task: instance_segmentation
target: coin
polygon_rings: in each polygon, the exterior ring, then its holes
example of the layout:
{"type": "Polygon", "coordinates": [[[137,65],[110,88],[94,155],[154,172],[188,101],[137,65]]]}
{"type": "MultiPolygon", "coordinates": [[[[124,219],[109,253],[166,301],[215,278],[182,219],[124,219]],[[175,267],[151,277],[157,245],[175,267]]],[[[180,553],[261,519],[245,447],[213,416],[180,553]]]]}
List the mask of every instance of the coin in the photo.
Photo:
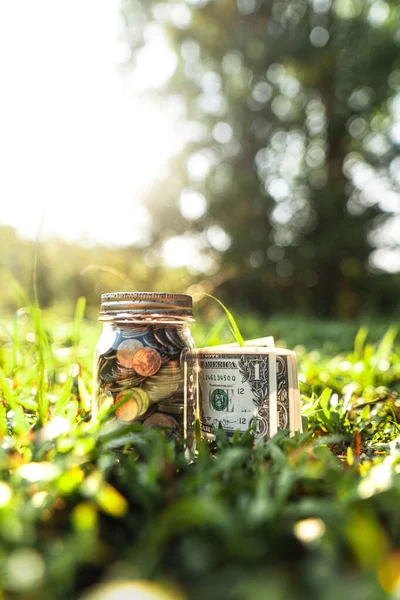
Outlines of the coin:
{"type": "Polygon", "coordinates": [[[170,354],[176,354],[177,350],[166,335],[166,334],[165,330],[161,329],[157,329],[153,334],[156,341],[157,341],[161,348],[163,348],[166,353],[170,354]]]}
{"type": "Polygon", "coordinates": [[[127,369],[123,367],[118,367],[116,374],[116,379],[119,384],[128,387],[137,387],[143,382],[145,378],[139,375],[132,369],[127,369]]]}
{"type": "Polygon", "coordinates": [[[136,388],[132,390],[132,394],[134,394],[139,407],[139,414],[140,416],[145,414],[149,407],[150,403],[149,397],[148,396],[144,390],[140,388],[136,388]]]}
{"type": "Polygon", "coordinates": [[[159,390],[156,388],[150,388],[152,387],[146,385],[145,390],[151,402],[152,403],[156,403],[166,398],[170,394],[163,389],[159,390]]]}
{"type": "MultiPolygon", "coordinates": [[[[131,397],[123,403],[116,411],[116,416],[122,421],[127,422],[132,421],[138,416],[139,412],[139,407],[136,398],[131,397]]],[[[115,403],[117,405],[123,401],[127,397],[127,393],[123,392],[116,399],[115,403]]]]}
{"type": "Polygon", "coordinates": [[[170,361],[169,363],[165,363],[156,374],[152,377],[152,381],[158,382],[165,381],[172,381],[176,382],[181,380],[183,378],[182,373],[178,365],[177,361],[170,361]]]}
{"type": "Polygon", "coordinates": [[[105,406],[107,403],[107,406],[111,406],[113,403],[113,394],[108,390],[101,390],[98,396],[98,401],[101,406],[105,406]]]}
{"type": "Polygon", "coordinates": [[[182,350],[186,345],[185,341],[180,337],[179,332],[175,329],[177,328],[169,328],[165,330],[165,333],[167,337],[170,341],[178,350],[182,350]]]}
{"type": "Polygon", "coordinates": [[[162,403],[160,402],[157,406],[159,411],[170,414],[183,415],[184,411],[184,405],[181,403],[162,403]]]}
{"type": "MultiPolygon", "coordinates": [[[[184,429],[185,419],[185,415],[184,406],[180,405],[176,411],[173,406],[162,405],[161,403],[157,405],[157,409],[162,413],[166,414],[175,420],[178,425],[180,431],[182,432],[184,429]]],[[[176,427],[176,425],[173,426],[176,427]]]]}
{"type": "Polygon", "coordinates": [[[124,367],[129,368],[133,368],[133,359],[135,355],[139,350],[143,348],[143,344],[138,340],[133,338],[124,340],[119,346],[117,350],[117,359],[120,364],[124,367]]]}
{"type": "Polygon", "coordinates": [[[148,408],[144,414],[137,417],[137,420],[143,423],[147,418],[149,418],[156,409],[157,404],[150,404],[148,408]]]}
{"type": "Polygon", "coordinates": [[[179,382],[182,380],[182,374],[180,369],[176,369],[172,368],[168,365],[164,365],[148,382],[160,386],[165,384],[169,386],[173,386],[178,387],[179,382]]]}
{"type": "Polygon", "coordinates": [[[143,426],[144,429],[149,429],[157,427],[173,429],[179,430],[179,425],[176,420],[172,417],[166,414],[159,413],[155,413],[144,421],[143,426]]]}
{"type": "Polygon", "coordinates": [[[122,337],[130,339],[142,336],[148,332],[150,328],[145,328],[138,326],[140,327],[133,327],[125,328],[121,329],[121,333],[122,337]]]}
{"type": "Polygon", "coordinates": [[[110,388],[111,386],[112,391],[117,392],[125,390],[128,390],[132,388],[137,388],[139,384],[140,386],[141,381],[137,379],[135,380],[121,380],[112,382],[110,388]]]}
{"type": "Polygon", "coordinates": [[[168,373],[175,376],[176,375],[181,376],[181,371],[177,360],[170,360],[169,362],[165,363],[161,370],[159,372],[155,377],[159,377],[162,373],[168,373]]]}
{"type": "Polygon", "coordinates": [[[135,354],[132,360],[132,366],[137,373],[146,377],[150,377],[159,371],[162,363],[160,355],[155,349],[141,348],[135,354]]]}
{"type": "Polygon", "coordinates": [[[101,382],[106,382],[108,383],[114,381],[116,377],[114,371],[114,362],[110,360],[100,357],[98,364],[98,368],[99,378],[101,382]]]}
{"type": "Polygon", "coordinates": [[[172,364],[172,362],[161,367],[157,374],[146,380],[143,387],[146,391],[149,397],[152,402],[157,402],[163,399],[166,399],[177,391],[180,385],[182,377],[181,372],[176,362],[172,364]]]}
{"type": "Polygon", "coordinates": [[[168,439],[183,432],[184,409],[184,380],[181,358],[182,350],[188,345],[183,328],[174,323],[162,324],[146,319],[141,323],[118,323],[118,327],[114,329],[114,337],[110,334],[104,337],[104,343],[100,347],[101,353],[98,358],[99,391],[108,392],[109,396],[100,398],[114,404],[115,415],[120,421],[129,423],[138,421],[143,422],[145,429],[156,427],[170,430],[164,433],[168,439]]]}
{"type": "Polygon", "coordinates": [[[105,330],[101,336],[96,347],[96,353],[103,356],[108,354],[114,350],[113,346],[118,337],[118,335],[116,331],[112,329],[108,330],[105,330]]]}
{"type": "Polygon", "coordinates": [[[148,333],[144,335],[143,340],[145,346],[148,347],[159,350],[160,346],[156,339],[154,338],[153,331],[149,331],[148,333]]]}

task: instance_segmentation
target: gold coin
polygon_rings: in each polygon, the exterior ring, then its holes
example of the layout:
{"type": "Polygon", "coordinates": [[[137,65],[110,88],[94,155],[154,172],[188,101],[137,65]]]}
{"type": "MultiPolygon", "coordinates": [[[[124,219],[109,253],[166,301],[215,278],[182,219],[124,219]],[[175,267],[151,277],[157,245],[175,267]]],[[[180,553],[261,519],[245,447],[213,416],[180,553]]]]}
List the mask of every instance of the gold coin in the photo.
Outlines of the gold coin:
{"type": "Polygon", "coordinates": [[[135,339],[127,339],[122,342],[119,346],[117,352],[117,359],[120,364],[124,367],[129,368],[133,368],[133,359],[135,355],[139,350],[143,348],[143,344],[139,340],[135,339]]]}
{"type": "Polygon", "coordinates": [[[135,388],[132,392],[134,394],[139,406],[139,416],[141,416],[146,413],[149,407],[150,401],[148,396],[145,391],[139,388],[135,388]]]}
{"type": "MultiPolygon", "coordinates": [[[[132,421],[138,416],[139,412],[139,408],[137,400],[133,397],[131,397],[122,404],[116,411],[116,416],[122,421],[127,422],[132,421]]],[[[120,403],[127,397],[127,393],[121,393],[116,399],[116,406],[120,403]]]]}
{"type": "Polygon", "coordinates": [[[156,350],[147,348],[142,348],[137,351],[134,356],[132,362],[132,367],[138,374],[146,377],[150,377],[159,371],[162,362],[160,355],[156,350]]]}

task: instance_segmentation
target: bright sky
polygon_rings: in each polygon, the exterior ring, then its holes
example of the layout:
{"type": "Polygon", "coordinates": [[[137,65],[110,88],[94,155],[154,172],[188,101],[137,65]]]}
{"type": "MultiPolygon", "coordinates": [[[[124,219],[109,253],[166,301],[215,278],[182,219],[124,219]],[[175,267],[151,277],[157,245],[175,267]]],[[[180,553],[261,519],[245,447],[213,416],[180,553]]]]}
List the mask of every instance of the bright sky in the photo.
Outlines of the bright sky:
{"type": "Polygon", "coordinates": [[[151,84],[158,84],[174,70],[174,60],[161,38],[155,36],[152,51],[144,52],[138,72],[124,76],[119,65],[127,58],[127,45],[120,41],[119,0],[0,0],[0,223],[14,225],[22,235],[35,236],[44,217],[43,234],[60,234],[70,240],[85,236],[92,240],[114,244],[129,244],[139,240],[145,229],[147,216],[140,202],[141,195],[179,143],[172,119],[148,100],[139,99],[137,91],[151,84]]]}

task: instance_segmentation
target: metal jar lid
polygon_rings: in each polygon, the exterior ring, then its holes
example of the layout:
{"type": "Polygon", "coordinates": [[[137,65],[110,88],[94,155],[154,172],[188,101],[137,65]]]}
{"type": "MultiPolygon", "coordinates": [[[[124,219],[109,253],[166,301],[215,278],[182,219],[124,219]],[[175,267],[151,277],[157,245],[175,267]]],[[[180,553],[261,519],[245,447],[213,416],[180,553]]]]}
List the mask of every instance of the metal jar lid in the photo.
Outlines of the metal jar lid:
{"type": "Polygon", "coordinates": [[[189,318],[192,321],[192,297],[188,295],[157,292],[115,292],[102,295],[99,320],[108,320],[114,317],[144,316],[153,314],[160,315],[166,315],[189,318]]]}

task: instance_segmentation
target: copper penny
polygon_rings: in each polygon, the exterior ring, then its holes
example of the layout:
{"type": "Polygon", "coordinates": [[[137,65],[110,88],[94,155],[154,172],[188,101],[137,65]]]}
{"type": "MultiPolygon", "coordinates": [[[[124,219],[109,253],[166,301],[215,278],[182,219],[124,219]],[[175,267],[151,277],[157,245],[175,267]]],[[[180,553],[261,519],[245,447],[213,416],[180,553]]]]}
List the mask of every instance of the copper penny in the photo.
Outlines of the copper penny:
{"type": "Polygon", "coordinates": [[[159,371],[162,363],[160,355],[156,350],[147,348],[142,348],[137,351],[134,356],[132,360],[132,367],[138,374],[146,377],[150,377],[159,371]]]}
{"type": "MultiPolygon", "coordinates": [[[[122,421],[128,422],[134,420],[137,416],[139,412],[139,408],[137,402],[133,397],[122,404],[116,411],[116,416],[122,421]]],[[[117,405],[126,397],[126,393],[121,393],[116,399],[116,403],[117,405]]]]}

